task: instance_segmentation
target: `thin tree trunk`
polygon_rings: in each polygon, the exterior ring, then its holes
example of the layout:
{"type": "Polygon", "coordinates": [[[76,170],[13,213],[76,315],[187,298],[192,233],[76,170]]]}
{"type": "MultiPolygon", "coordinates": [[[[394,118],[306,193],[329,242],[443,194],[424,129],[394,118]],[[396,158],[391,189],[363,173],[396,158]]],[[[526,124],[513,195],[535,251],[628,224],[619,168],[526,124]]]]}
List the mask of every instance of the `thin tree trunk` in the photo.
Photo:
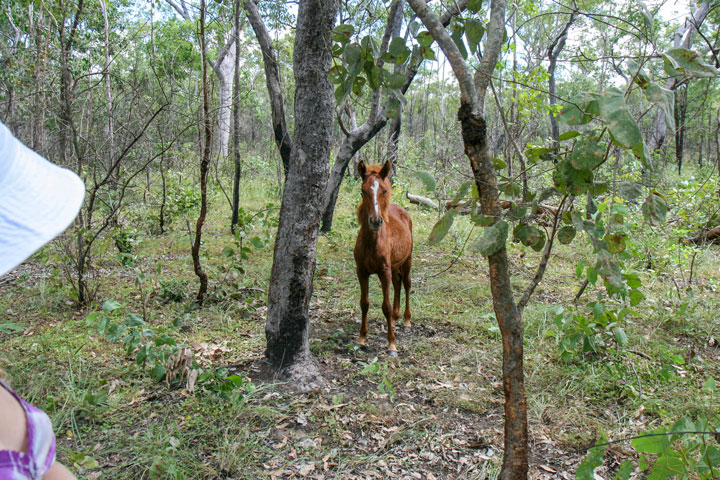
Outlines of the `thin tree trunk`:
{"type": "MultiPolygon", "coordinates": [[[[511,285],[506,248],[504,243],[499,250],[488,256],[491,289],[494,311],[501,331],[503,347],[503,384],[505,396],[505,440],[503,464],[499,478],[503,480],[527,479],[528,469],[527,419],[523,366],[523,323],[521,313],[516,306],[511,285]]],[[[482,116],[483,104],[476,90],[470,71],[453,41],[423,0],[408,0],[412,8],[438,43],[452,66],[461,91],[461,105],[457,116],[461,123],[465,152],[470,162],[479,196],[482,213],[498,221],[502,217],[497,180],[487,143],[486,123],[482,116]]],[[[504,12],[501,16],[497,10],[505,7],[494,0],[491,4],[491,22],[504,26],[504,12]]],[[[482,78],[489,79],[495,62],[487,61],[482,64],[486,69],[480,73],[482,78]]],[[[488,52],[484,57],[491,57],[494,52],[488,52]]]]}
{"type": "Polygon", "coordinates": [[[239,99],[240,87],[240,35],[241,31],[240,26],[240,2],[236,0],[234,16],[236,38],[235,39],[235,50],[234,89],[233,116],[233,142],[234,164],[231,229],[233,233],[238,222],[239,210],[239,190],[240,180],[242,173],[242,166],[240,156],[240,103],[239,99]]]}
{"type": "MultiPolygon", "coordinates": [[[[107,169],[111,170],[114,160],[114,131],[112,107],[112,98],[111,81],[109,73],[110,62],[109,43],[109,25],[106,5],[105,0],[99,0],[104,20],[104,36],[105,40],[104,51],[104,60],[103,77],[105,85],[105,93],[107,118],[106,131],[108,146],[106,155],[107,169]]],[[[117,189],[117,180],[111,173],[110,189],[114,191],[117,189]]]]}
{"type": "Polygon", "coordinates": [[[327,74],[332,62],[330,33],[333,28],[338,6],[334,0],[301,0],[299,4],[293,61],[296,85],[295,102],[295,135],[289,161],[274,252],[269,290],[268,311],[265,331],[267,341],[266,356],[273,368],[281,377],[289,379],[300,391],[318,389],[322,383],[322,377],[309,349],[309,333],[310,325],[309,306],[312,295],[317,243],[324,191],[326,186],[333,128],[334,90],[328,79],[327,74]]]}
{"type": "Polygon", "coordinates": [[[211,150],[211,140],[212,135],[210,123],[209,100],[207,82],[207,54],[205,36],[205,0],[201,0],[200,9],[200,31],[202,90],[202,120],[204,135],[203,149],[200,170],[201,203],[199,216],[197,220],[193,246],[191,251],[193,260],[194,270],[199,279],[200,285],[196,299],[201,305],[207,292],[208,278],[201,265],[199,256],[201,243],[202,231],[207,211],[207,180],[211,150]]]}
{"type": "MultiPolygon", "coordinates": [[[[558,58],[565,45],[568,35],[569,29],[574,21],[574,13],[572,13],[569,19],[559,34],[548,48],[547,53],[549,64],[548,72],[549,76],[548,82],[549,88],[549,99],[550,105],[558,104],[558,99],[556,95],[556,70],[558,58]]],[[[559,136],[559,125],[554,113],[550,110],[549,116],[551,127],[551,136],[553,140],[553,147],[559,146],[558,138],[559,136]]]]}
{"type": "Polygon", "coordinates": [[[675,90],[675,123],[676,127],[675,136],[675,151],[678,170],[678,175],[681,175],[682,165],[683,165],[684,131],[686,117],[687,103],[687,86],[683,86],[681,91],[675,90]]]}

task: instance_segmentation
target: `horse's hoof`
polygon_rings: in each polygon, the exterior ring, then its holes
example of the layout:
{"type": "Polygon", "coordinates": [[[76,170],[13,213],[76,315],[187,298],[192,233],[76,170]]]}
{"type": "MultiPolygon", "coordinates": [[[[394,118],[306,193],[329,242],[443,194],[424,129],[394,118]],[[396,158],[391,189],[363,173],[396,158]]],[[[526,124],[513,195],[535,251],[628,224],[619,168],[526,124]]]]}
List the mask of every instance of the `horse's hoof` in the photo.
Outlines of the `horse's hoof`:
{"type": "Polygon", "coordinates": [[[411,327],[409,326],[403,326],[403,333],[409,335],[411,332],[411,327]]]}
{"type": "Polygon", "coordinates": [[[398,356],[398,352],[395,350],[389,350],[388,353],[389,356],[395,358],[399,357],[398,356]]]}

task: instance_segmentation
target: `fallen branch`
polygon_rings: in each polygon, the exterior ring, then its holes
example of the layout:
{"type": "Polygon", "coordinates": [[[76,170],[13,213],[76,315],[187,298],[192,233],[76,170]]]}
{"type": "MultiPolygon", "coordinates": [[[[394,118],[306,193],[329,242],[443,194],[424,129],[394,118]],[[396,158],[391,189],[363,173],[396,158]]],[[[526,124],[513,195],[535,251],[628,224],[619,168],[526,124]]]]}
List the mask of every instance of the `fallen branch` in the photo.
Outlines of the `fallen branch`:
{"type": "Polygon", "coordinates": [[[720,225],[708,231],[697,235],[693,237],[682,240],[686,244],[692,243],[697,245],[700,244],[705,244],[720,243],[720,225]]]}
{"type": "Polygon", "coordinates": [[[423,205],[436,210],[439,208],[438,204],[429,198],[424,196],[414,195],[406,192],[406,196],[410,202],[410,203],[414,204],[423,205]]]}

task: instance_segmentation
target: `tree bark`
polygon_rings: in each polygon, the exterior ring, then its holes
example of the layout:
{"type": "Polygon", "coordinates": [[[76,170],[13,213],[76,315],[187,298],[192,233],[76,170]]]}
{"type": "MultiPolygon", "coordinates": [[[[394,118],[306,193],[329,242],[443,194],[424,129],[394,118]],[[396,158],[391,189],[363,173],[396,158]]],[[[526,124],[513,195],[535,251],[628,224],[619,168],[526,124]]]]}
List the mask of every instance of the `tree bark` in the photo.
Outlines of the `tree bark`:
{"type": "Polygon", "coordinates": [[[203,113],[202,120],[204,136],[203,149],[200,170],[201,203],[199,216],[196,223],[194,242],[191,250],[195,274],[199,277],[200,286],[196,297],[197,303],[202,304],[207,291],[208,277],[201,264],[199,256],[201,244],[202,230],[207,212],[207,180],[211,150],[212,135],[209,117],[209,101],[207,83],[207,67],[205,29],[205,0],[201,0],[200,11],[200,28],[202,87],[203,113]]]}
{"type": "Polygon", "coordinates": [[[675,142],[675,148],[676,160],[678,171],[678,175],[681,175],[682,165],[683,165],[684,143],[684,131],[687,107],[687,86],[683,86],[679,92],[676,88],[674,97],[675,97],[675,142]]]}
{"type": "MultiPolygon", "coordinates": [[[[516,306],[510,281],[506,248],[504,244],[499,250],[488,257],[494,311],[501,331],[503,346],[503,384],[505,396],[505,439],[503,464],[499,478],[505,480],[527,479],[528,469],[527,418],[523,366],[523,323],[521,313],[516,306]]],[[[479,196],[482,213],[498,221],[502,217],[497,180],[487,143],[486,123],[480,113],[483,109],[481,99],[476,91],[470,71],[453,41],[423,0],[408,0],[412,8],[438,43],[451,64],[461,90],[461,105],[458,113],[466,154],[470,162],[479,196]]],[[[491,22],[504,24],[504,16],[491,11],[491,22]]],[[[495,63],[488,61],[489,70],[482,71],[482,75],[488,79],[495,63]]]]}
{"type": "MultiPolygon", "coordinates": [[[[286,120],[282,98],[282,92],[278,65],[272,41],[258,10],[254,0],[244,0],[243,4],[247,13],[249,21],[255,34],[262,52],[266,81],[271,107],[271,115],[275,140],[279,150],[285,175],[288,175],[289,161],[293,140],[286,125],[286,120]]],[[[328,48],[332,44],[328,42],[328,48]]]]}
{"type": "MultiPolygon", "coordinates": [[[[558,99],[556,95],[556,77],[555,73],[557,65],[558,58],[565,45],[568,35],[569,29],[574,21],[574,11],[564,27],[548,48],[547,53],[549,64],[548,72],[549,76],[548,82],[549,88],[549,99],[550,105],[558,104],[558,99]]],[[[558,148],[559,127],[557,119],[551,110],[549,116],[551,127],[551,136],[553,140],[553,146],[558,148]]]]}
{"type": "Polygon", "coordinates": [[[231,231],[233,232],[238,221],[239,213],[239,185],[242,172],[242,166],[240,156],[240,104],[239,100],[240,84],[240,14],[240,2],[236,0],[234,8],[235,37],[235,58],[234,81],[233,120],[233,139],[234,173],[233,183],[232,206],[231,231]]]}
{"type": "Polygon", "coordinates": [[[290,154],[275,246],[269,290],[268,311],[265,331],[267,342],[266,357],[281,377],[288,379],[301,391],[317,389],[322,383],[322,378],[309,350],[309,306],[312,295],[318,233],[322,207],[323,194],[327,183],[328,165],[333,127],[334,91],[326,75],[331,65],[330,37],[337,11],[337,3],[333,0],[301,0],[299,4],[293,61],[296,85],[295,102],[295,136],[290,154]]]}
{"type": "Polygon", "coordinates": [[[219,85],[219,101],[213,149],[216,155],[219,155],[223,159],[227,158],[229,149],[230,125],[231,112],[233,104],[233,81],[236,63],[236,39],[235,26],[228,34],[225,45],[220,50],[217,59],[211,63],[213,69],[218,79],[219,85]]]}

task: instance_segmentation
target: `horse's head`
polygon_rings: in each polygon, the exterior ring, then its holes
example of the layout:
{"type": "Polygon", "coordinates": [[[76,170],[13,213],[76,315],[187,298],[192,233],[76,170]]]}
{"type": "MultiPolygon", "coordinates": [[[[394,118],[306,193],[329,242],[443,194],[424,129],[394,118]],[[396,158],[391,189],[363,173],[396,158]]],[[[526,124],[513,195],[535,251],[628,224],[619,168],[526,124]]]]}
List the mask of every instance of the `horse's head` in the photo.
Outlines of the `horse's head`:
{"type": "Polygon", "coordinates": [[[358,218],[361,225],[366,219],[369,227],[372,231],[378,231],[386,219],[386,211],[390,203],[391,189],[391,185],[388,177],[391,169],[391,164],[389,160],[381,167],[378,165],[366,165],[361,160],[358,164],[358,172],[362,180],[361,194],[362,198],[361,203],[358,209],[358,218]]]}

